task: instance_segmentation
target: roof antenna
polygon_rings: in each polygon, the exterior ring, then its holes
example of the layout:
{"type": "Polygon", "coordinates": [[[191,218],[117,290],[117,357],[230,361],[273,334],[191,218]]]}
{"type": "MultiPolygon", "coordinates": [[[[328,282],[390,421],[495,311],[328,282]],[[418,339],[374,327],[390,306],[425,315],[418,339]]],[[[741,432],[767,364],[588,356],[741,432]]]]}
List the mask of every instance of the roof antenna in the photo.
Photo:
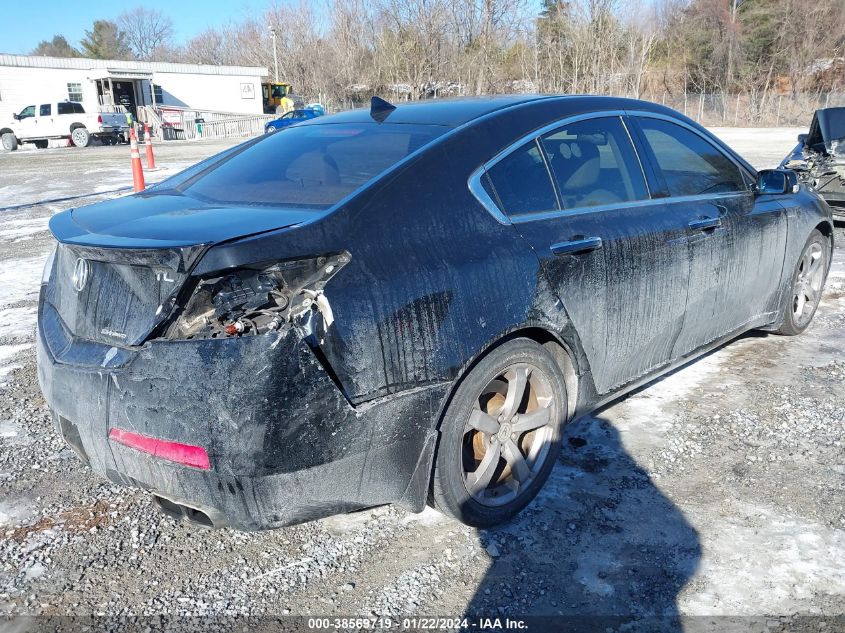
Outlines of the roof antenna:
{"type": "Polygon", "coordinates": [[[370,114],[372,118],[378,122],[383,122],[396,108],[396,106],[377,96],[373,96],[371,99],[371,103],[370,114]]]}

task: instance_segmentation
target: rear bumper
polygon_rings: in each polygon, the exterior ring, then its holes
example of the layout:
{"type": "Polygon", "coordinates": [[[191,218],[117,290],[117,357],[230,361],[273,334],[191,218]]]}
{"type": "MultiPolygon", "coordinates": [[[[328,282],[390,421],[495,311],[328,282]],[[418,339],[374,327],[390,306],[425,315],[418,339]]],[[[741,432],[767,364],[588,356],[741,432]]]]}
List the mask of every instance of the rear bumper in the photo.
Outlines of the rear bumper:
{"type": "Polygon", "coordinates": [[[49,303],[41,302],[37,346],[39,383],[61,434],[94,470],[114,482],[146,489],[190,515],[190,509],[201,511],[212,525],[251,530],[282,526],[374,505],[397,502],[416,510],[423,508],[435,436],[432,419],[447,386],[435,385],[399,394],[355,408],[348,403],[296,331],[238,339],[147,343],[142,348],[126,350],[72,338],[49,303]],[[205,447],[209,455],[211,470],[202,470],[161,459],[108,440],[111,427],[162,439],[205,447]]]}

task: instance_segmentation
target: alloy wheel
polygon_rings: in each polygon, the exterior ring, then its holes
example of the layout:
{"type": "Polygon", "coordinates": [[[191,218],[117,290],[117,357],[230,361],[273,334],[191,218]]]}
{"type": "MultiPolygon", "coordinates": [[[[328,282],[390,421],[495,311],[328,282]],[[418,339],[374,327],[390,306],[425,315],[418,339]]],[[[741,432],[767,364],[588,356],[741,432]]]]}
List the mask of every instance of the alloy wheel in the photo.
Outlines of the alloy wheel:
{"type": "Polygon", "coordinates": [[[479,503],[488,506],[500,506],[512,501],[525,491],[543,467],[553,441],[558,409],[550,379],[539,369],[531,364],[521,363],[510,366],[488,383],[476,399],[464,429],[462,449],[464,486],[471,497],[479,503]]]}
{"type": "Polygon", "coordinates": [[[797,327],[804,327],[812,317],[819,302],[825,274],[826,262],[825,253],[821,245],[817,242],[811,242],[804,251],[799,262],[797,273],[793,288],[793,319],[797,327]]]}

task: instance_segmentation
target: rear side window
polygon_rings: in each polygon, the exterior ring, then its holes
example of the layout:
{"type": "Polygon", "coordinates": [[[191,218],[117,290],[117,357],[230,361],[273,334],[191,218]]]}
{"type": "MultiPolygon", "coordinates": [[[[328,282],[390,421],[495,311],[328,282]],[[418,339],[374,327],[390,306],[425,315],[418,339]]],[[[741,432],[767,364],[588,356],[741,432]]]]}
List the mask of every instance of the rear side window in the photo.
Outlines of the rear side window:
{"type": "Polygon", "coordinates": [[[505,213],[515,215],[540,211],[555,210],[559,208],[554,189],[544,159],[536,142],[532,140],[506,156],[487,170],[491,184],[505,213]]]}
{"type": "Polygon", "coordinates": [[[690,130],[670,122],[662,120],[642,117],[638,120],[647,144],[651,150],[664,179],[670,196],[675,197],[717,193],[737,192],[746,190],[745,181],[739,168],[715,146],[690,130]]]}
{"type": "Polygon", "coordinates": [[[294,126],[263,138],[179,186],[179,190],[189,195],[216,203],[274,205],[321,209],[331,206],[390,167],[448,130],[444,126],[397,124],[372,123],[326,124],[294,126]]]}
{"type": "Polygon", "coordinates": [[[72,114],[73,112],[72,104],[67,102],[61,102],[57,104],[57,110],[59,115],[68,114],[72,114]]]}
{"type": "Polygon", "coordinates": [[[39,116],[51,116],[51,104],[42,104],[39,108],[39,116]]]}
{"type": "Polygon", "coordinates": [[[74,113],[80,114],[84,114],[85,112],[83,106],[79,103],[72,103],[72,108],[74,113]]]}
{"type": "Polygon", "coordinates": [[[541,141],[558,188],[563,209],[645,200],[649,197],[642,171],[627,132],[618,117],[605,117],[575,122],[542,137],[541,141]]]}

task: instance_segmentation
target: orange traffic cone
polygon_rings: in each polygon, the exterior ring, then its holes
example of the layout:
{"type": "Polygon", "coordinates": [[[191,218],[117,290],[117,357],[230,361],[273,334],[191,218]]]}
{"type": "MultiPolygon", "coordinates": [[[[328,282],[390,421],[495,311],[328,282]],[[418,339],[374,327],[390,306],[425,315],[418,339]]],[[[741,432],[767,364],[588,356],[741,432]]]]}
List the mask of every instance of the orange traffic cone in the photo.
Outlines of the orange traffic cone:
{"type": "Polygon", "coordinates": [[[133,179],[133,184],[134,192],[144,191],[145,186],[144,176],[137,143],[137,139],[134,127],[130,127],[130,145],[131,149],[130,153],[131,159],[133,179]]]}
{"type": "Polygon", "coordinates": [[[149,127],[147,123],[148,122],[144,122],[144,126],[146,149],[146,155],[147,169],[155,169],[155,160],[153,152],[151,136],[149,127]]]}

